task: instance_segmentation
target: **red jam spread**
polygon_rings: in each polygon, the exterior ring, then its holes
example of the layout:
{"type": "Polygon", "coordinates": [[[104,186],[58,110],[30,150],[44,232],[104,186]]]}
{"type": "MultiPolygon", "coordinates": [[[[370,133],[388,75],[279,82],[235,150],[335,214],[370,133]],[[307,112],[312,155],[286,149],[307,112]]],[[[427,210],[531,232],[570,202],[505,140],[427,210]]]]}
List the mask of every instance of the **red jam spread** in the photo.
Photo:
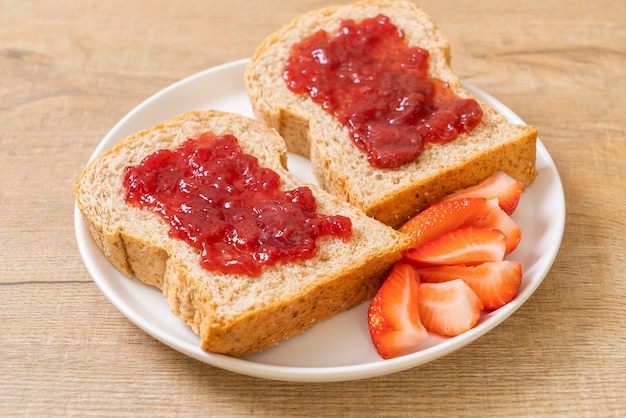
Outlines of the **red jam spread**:
{"type": "Polygon", "coordinates": [[[371,165],[378,168],[395,168],[415,160],[421,153],[426,142],[437,143],[452,141],[462,132],[468,132],[478,125],[482,117],[482,111],[476,100],[459,98],[443,81],[428,76],[428,51],[418,47],[408,47],[403,34],[384,14],[358,22],[344,19],[337,34],[333,36],[322,30],[294,45],[284,70],[283,77],[289,89],[298,94],[307,94],[326,111],[347,127],[356,146],[366,153],[371,165]]]}
{"type": "Polygon", "coordinates": [[[231,135],[217,136],[211,133],[205,133],[194,139],[189,139],[174,150],[159,150],[143,159],[139,165],[125,167],[124,186],[128,203],[154,211],[170,224],[170,236],[183,240],[200,251],[202,268],[213,271],[258,276],[265,265],[273,265],[279,262],[295,262],[312,258],[316,252],[316,238],[322,236],[336,236],[346,240],[351,236],[351,220],[343,216],[329,216],[316,213],[316,201],[308,186],[281,192],[279,175],[273,170],[259,166],[257,158],[242,152],[235,137],[231,135]]]}

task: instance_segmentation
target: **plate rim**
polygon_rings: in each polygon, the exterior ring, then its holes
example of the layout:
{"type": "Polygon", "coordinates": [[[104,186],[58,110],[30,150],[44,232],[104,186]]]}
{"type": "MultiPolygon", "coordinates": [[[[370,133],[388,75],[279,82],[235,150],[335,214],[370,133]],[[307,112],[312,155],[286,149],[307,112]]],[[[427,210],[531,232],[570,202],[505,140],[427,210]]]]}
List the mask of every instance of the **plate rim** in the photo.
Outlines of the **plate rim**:
{"type": "MultiPolygon", "coordinates": [[[[357,380],[390,374],[416,367],[445,356],[461,348],[493,330],[525,303],[541,284],[550,270],[559,252],[564,232],[566,212],[563,187],[556,165],[542,141],[537,137],[537,156],[542,158],[549,169],[554,185],[558,186],[559,195],[556,204],[560,216],[554,220],[560,222],[556,227],[558,234],[553,250],[547,258],[541,257],[545,266],[540,275],[525,291],[524,295],[499,310],[499,314],[485,326],[472,329],[458,337],[448,339],[443,342],[402,357],[374,362],[335,366],[291,366],[262,363],[203,351],[183,340],[168,338],[168,333],[154,326],[121,300],[103,280],[94,260],[98,255],[105,257],[96,246],[97,254],[92,254],[95,243],[88,232],[81,214],[75,202],[74,221],[76,238],[80,254],[89,273],[100,290],[121,313],[135,325],[164,344],[194,359],[218,368],[245,375],[275,380],[306,382],[328,382],[357,380]]],[[[136,106],[117,122],[99,143],[90,157],[87,164],[96,157],[121,139],[111,142],[127,123],[132,120],[151,104],[181,88],[221,73],[235,70],[241,71],[250,59],[246,58],[229,62],[203,70],[175,82],[155,93],[136,106]]],[[[462,82],[463,87],[473,95],[495,108],[511,123],[526,124],[518,115],[497,99],[469,83],[462,82]]]]}

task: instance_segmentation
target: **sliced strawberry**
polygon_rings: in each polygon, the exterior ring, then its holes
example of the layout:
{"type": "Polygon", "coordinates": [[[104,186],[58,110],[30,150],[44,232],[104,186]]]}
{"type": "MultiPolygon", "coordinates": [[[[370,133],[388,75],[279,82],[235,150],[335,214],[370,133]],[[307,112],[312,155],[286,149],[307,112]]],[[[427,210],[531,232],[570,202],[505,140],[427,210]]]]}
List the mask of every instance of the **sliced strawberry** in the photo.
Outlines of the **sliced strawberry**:
{"type": "Polygon", "coordinates": [[[465,198],[444,202],[430,207],[419,213],[407,221],[399,230],[411,237],[413,247],[418,247],[433,240],[454,229],[472,225],[497,229],[501,230],[507,237],[507,254],[513,251],[518,245],[521,239],[521,230],[512,218],[501,209],[496,199],[479,198],[465,198]]]}
{"type": "Polygon", "coordinates": [[[516,261],[502,260],[504,261],[488,262],[474,266],[457,265],[433,267],[418,269],[419,280],[424,283],[435,283],[459,279],[463,280],[479,297],[486,310],[495,310],[510,302],[517,295],[522,279],[522,268],[520,263],[516,261]]]}
{"type": "Polygon", "coordinates": [[[503,260],[506,249],[506,236],[500,230],[489,228],[473,226],[469,226],[453,230],[428,243],[416,248],[410,248],[403,253],[404,259],[417,266],[424,267],[442,265],[455,265],[460,264],[475,265],[490,261],[498,261],[503,260]]]}
{"type": "Polygon", "coordinates": [[[420,321],[417,295],[419,283],[415,268],[406,262],[398,261],[394,266],[372,301],[368,310],[368,325],[372,341],[380,356],[385,359],[396,357],[416,351],[420,343],[427,338],[428,333],[420,321]]]}
{"type": "Polygon", "coordinates": [[[490,211],[485,198],[469,198],[445,202],[428,208],[409,219],[404,225],[399,228],[400,231],[410,236],[412,240],[412,246],[417,247],[431,241],[448,232],[455,229],[472,224],[474,219],[479,218],[486,218],[483,212],[490,211]]]}
{"type": "Polygon", "coordinates": [[[486,208],[481,212],[472,220],[471,224],[477,226],[488,227],[502,231],[506,235],[507,241],[506,250],[506,254],[508,254],[517,248],[522,236],[522,231],[513,219],[502,210],[499,205],[497,199],[491,199],[486,202],[486,208]]]}
{"type": "Polygon", "coordinates": [[[482,197],[488,199],[497,198],[500,206],[509,216],[514,212],[518,205],[521,194],[523,188],[522,184],[507,174],[499,171],[486,178],[486,179],[475,185],[460,189],[436,201],[435,204],[447,201],[451,201],[461,198],[465,198],[482,197]]]}
{"type": "Polygon", "coordinates": [[[427,330],[445,336],[453,336],[458,335],[474,327],[478,321],[483,308],[481,300],[464,281],[458,279],[439,283],[420,283],[418,290],[419,312],[422,323],[427,330]]]}

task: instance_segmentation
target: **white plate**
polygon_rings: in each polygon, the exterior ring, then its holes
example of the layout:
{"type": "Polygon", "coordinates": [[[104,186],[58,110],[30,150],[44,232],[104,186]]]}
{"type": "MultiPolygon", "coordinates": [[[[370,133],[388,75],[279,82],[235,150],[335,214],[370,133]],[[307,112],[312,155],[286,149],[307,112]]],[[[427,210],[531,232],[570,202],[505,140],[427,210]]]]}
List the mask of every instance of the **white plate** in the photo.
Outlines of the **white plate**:
{"type": "MultiPolygon", "coordinates": [[[[519,247],[509,258],[522,262],[524,274],[520,290],[515,300],[495,312],[484,314],[475,328],[457,337],[445,338],[430,336],[423,349],[413,354],[390,360],[380,359],[370,341],[366,319],[367,303],[318,324],[309,330],[262,352],[238,358],[204,352],[199,347],[199,337],[186,325],[171,313],[165,299],[159,291],[134,279],[127,279],[108,262],[89,235],[80,213],[76,209],[74,218],[78,246],[87,269],[105,296],[131,321],[146,332],[167,345],[191,357],[214,366],[242,374],[278,380],[311,382],[353,380],[389,374],[418,366],[455,351],[490,331],[518,309],[538,287],[551,267],[559,249],[564,229],[565,215],[564,195],[559,175],[549,154],[542,143],[537,141],[537,163],[538,177],[524,192],[514,218],[523,230],[523,238],[519,247]]],[[[241,60],[207,70],[179,81],[143,102],[122,119],[106,136],[96,149],[92,158],[109,148],[132,132],[150,127],[161,121],[186,111],[212,108],[253,116],[243,83],[243,72],[247,60],[241,60]]],[[[465,85],[470,92],[497,109],[511,122],[524,124],[518,116],[500,102],[474,87],[465,85]]],[[[309,161],[296,155],[289,155],[289,169],[305,181],[314,182],[309,161]]]]}

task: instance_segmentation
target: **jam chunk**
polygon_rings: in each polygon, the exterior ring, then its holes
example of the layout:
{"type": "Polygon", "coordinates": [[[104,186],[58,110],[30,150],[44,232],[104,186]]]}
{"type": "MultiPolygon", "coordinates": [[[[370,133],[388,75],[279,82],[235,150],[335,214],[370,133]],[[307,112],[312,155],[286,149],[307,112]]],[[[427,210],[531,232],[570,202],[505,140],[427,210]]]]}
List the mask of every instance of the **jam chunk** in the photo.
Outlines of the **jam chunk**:
{"type": "Polygon", "coordinates": [[[356,146],[366,153],[370,165],[379,168],[396,168],[413,161],[419,157],[426,142],[437,143],[452,141],[462,132],[469,132],[479,124],[482,117],[482,111],[476,100],[460,98],[441,80],[428,76],[429,51],[419,47],[408,47],[403,33],[383,14],[357,23],[353,20],[342,20],[339,31],[333,36],[322,30],[294,45],[285,66],[283,77],[289,89],[297,94],[307,94],[326,111],[347,127],[356,146]]]}
{"type": "Polygon", "coordinates": [[[259,166],[257,158],[242,152],[234,135],[217,136],[209,132],[194,139],[189,139],[173,150],[159,150],[144,158],[138,165],[126,167],[123,183],[126,190],[126,202],[156,212],[170,224],[169,235],[185,241],[201,253],[201,266],[210,271],[258,276],[264,266],[284,262],[295,262],[312,258],[316,253],[316,239],[321,236],[335,236],[347,240],[351,235],[351,220],[343,216],[329,216],[316,213],[316,201],[308,186],[281,192],[279,175],[273,170],[259,166]]]}

